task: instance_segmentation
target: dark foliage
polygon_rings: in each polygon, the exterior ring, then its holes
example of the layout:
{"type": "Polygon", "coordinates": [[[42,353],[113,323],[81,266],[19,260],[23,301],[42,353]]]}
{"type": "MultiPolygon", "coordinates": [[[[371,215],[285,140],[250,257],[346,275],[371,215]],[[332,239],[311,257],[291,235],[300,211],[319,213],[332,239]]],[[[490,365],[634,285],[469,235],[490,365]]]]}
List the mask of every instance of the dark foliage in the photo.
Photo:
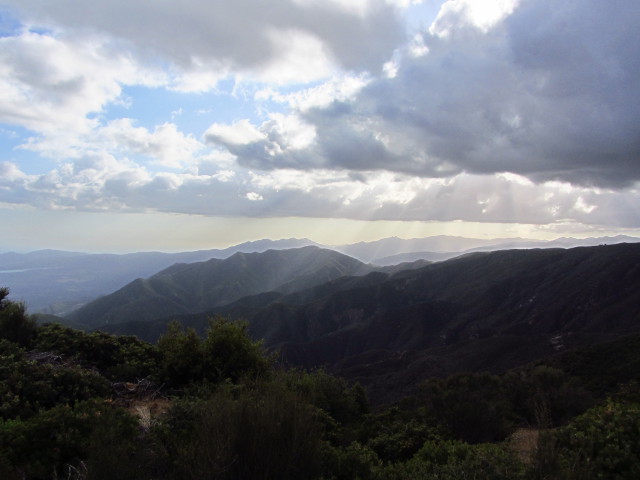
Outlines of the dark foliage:
{"type": "MultiPolygon", "coordinates": [[[[608,246],[565,249],[514,250],[472,254],[412,270],[338,278],[307,289],[304,282],[290,285],[291,294],[272,292],[243,297],[208,310],[177,317],[182,324],[204,335],[209,317],[219,313],[229,319],[244,318],[249,322],[248,331],[254,340],[263,339],[265,348],[277,349],[286,363],[308,369],[323,368],[332,373],[362,384],[376,406],[394,402],[414,393],[417,385],[430,377],[444,377],[461,372],[482,372],[501,373],[559,353],[640,332],[640,244],[622,244],[608,246]]],[[[104,328],[120,334],[133,333],[154,342],[166,328],[168,311],[161,309],[158,315],[151,313],[152,303],[145,321],[128,324],[114,324],[112,317],[104,328]]],[[[611,381],[603,380],[603,385],[587,385],[589,391],[612,389],[626,374],[620,370],[611,381]]],[[[180,273],[195,292],[200,276],[181,266],[180,273]]],[[[576,367],[588,365],[587,357],[574,359],[576,367]]],[[[607,357],[602,354],[600,365],[606,369],[607,357]]],[[[255,268],[265,266],[256,260],[255,268]]]]}
{"type": "Polygon", "coordinates": [[[36,326],[35,321],[26,316],[24,304],[11,301],[7,298],[9,294],[9,288],[0,288],[0,337],[25,347],[29,346],[35,334],[36,326]]]}
{"type": "Polygon", "coordinates": [[[193,382],[204,381],[214,384],[227,380],[235,382],[244,376],[258,378],[269,372],[271,360],[265,356],[260,342],[253,342],[246,334],[247,324],[242,322],[229,322],[220,316],[209,320],[209,327],[203,341],[192,328],[185,331],[177,322],[170,323],[166,333],[158,340],[158,349],[160,357],[160,364],[157,376],[163,382],[172,387],[183,387],[193,382]]]}
{"type": "Polygon", "coordinates": [[[166,478],[193,479],[211,478],[228,479],[305,479],[316,478],[319,471],[319,457],[323,432],[319,412],[300,395],[292,391],[282,381],[274,380],[234,389],[229,383],[206,398],[190,399],[175,403],[157,434],[168,470],[166,478]]]}
{"type": "Polygon", "coordinates": [[[132,336],[115,336],[100,332],[87,333],[58,324],[45,324],[38,328],[33,347],[39,351],[54,352],[77,362],[85,367],[97,369],[104,375],[112,379],[125,379],[130,380],[146,377],[156,370],[159,357],[157,348],[132,336]]]}
{"type": "Polygon", "coordinates": [[[640,388],[635,380],[640,376],[636,336],[562,354],[503,374],[468,373],[427,380],[416,394],[392,406],[371,410],[363,387],[322,371],[280,370],[259,343],[249,338],[246,323],[213,318],[204,338],[174,322],[155,347],[132,337],[118,337],[99,332],[86,333],[53,324],[37,326],[4,296],[2,309],[13,314],[0,342],[0,479],[49,479],[285,479],[334,480],[475,479],[516,480],[637,478],[640,474],[640,388]],[[539,441],[524,457],[511,445],[511,433],[524,426],[539,434],[539,441]],[[153,385],[149,378],[166,384],[159,398],[155,386],[139,395],[119,396],[116,384],[136,393],[142,377],[145,385],[153,385]],[[607,379],[608,372],[629,382],[615,385],[607,379]],[[607,363],[604,369],[594,358],[607,363]]]}

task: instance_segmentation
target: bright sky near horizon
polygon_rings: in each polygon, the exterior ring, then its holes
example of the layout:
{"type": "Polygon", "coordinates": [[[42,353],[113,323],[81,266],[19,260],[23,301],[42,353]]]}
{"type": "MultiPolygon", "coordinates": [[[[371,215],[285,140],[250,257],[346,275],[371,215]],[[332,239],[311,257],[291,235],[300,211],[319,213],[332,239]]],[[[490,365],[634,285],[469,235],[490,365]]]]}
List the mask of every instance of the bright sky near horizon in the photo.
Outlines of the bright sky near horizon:
{"type": "Polygon", "coordinates": [[[0,0],[0,221],[4,224],[0,250],[62,249],[88,251],[185,250],[222,247],[260,238],[306,237],[328,245],[398,236],[407,238],[443,234],[485,238],[518,236],[549,239],[561,236],[640,235],[640,4],[637,0],[561,2],[548,0],[185,0],[180,2],[133,0],[0,0]]]}

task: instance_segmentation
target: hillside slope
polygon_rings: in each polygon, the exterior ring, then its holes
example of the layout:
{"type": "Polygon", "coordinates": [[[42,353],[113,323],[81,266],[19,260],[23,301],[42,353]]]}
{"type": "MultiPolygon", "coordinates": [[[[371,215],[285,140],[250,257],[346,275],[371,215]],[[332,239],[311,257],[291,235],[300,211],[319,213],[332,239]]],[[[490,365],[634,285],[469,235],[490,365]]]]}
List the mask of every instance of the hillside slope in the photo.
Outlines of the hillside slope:
{"type": "Polygon", "coordinates": [[[245,253],[239,252],[224,260],[214,259],[203,262],[174,265],[146,279],[137,279],[110,295],[97,299],[69,315],[68,320],[90,327],[125,322],[134,320],[141,321],[151,320],[167,316],[202,312],[234,301],[245,296],[271,291],[285,293],[323,283],[342,276],[366,273],[371,268],[360,262],[337,252],[310,246],[295,249],[281,250],[271,250],[261,253],[245,253]]]}
{"type": "Polygon", "coordinates": [[[45,313],[64,315],[98,297],[110,293],[136,279],[150,276],[176,263],[186,263],[206,261],[212,258],[227,258],[237,252],[261,252],[271,249],[295,248],[314,244],[308,239],[284,239],[275,241],[267,240],[248,242],[221,250],[217,249],[175,253],[151,252],[142,252],[122,254],[94,254],[48,250],[25,253],[0,253],[0,285],[10,287],[13,299],[24,301],[30,313],[45,313]]]}
{"type": "MultiPolygon", "coordinates": [[[[264,340],[267,347],[279,350],[284,362],[309,368],[323,366],[334,372],[367,385],[377,398],[407,393],[420,379],[463,371],[502,371],[572,347],[613,339],[640,330],[640,244],[617,245],[568,249],[514,250],[471,254],[414,270],[390,274],[375,272],[361,277],[343,278],[289,295],[271,294],[241,299],[234,303],[207,313],[182,317],[182,322],[202,330],[207,315],[221,313],[230,317],[249,319],[251,336],[264,340]]],[[[164,320],[146,325],[121,325],[117,333],[158,334],[166,324],[164,320]]]]}

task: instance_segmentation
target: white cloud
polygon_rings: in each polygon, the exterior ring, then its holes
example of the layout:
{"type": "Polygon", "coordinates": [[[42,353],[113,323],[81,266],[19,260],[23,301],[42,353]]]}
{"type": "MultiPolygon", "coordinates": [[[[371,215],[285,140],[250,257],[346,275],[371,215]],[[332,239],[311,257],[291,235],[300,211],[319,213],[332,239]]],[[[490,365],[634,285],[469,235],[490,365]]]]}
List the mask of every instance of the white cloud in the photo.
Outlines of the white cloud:
{"type": "MultiPolygon", "coordinates": [[[[186,72],[196,70],[202,75],[202,65],[208,65],[211,72],[229,71],[260,75],[278,65],[287,73],[281,80],[288,81],[297,72],[307,79],[313,72],[299,62],[301,52],[333,59],[344,69],[378,69],[405,35],[397,7],[383,0],[343,1],[258,0],[248,0],[240,3],[223,0],[186,0],[178,6],[170,2],[149,2],[142,0],[112,0],[108,2],[90,3],[79,0],[59,0],[54,3],[44,0],[7,0],[7,4],[14,5],[30,22],[57,26],[81,36],[88,32],[98,32],[127,44],[141,58],[163,58],[186,72]],[[303,40],[303,45],[283,43],[288,32],[297,32],[296,41],[303,40]]],[[[310,67],[324,63],[313,58],[308,58],[310,67]]],[[[190,85],[186,80],[181,85],[190,85]]],[[[201,80],[194,83],[202,86],[201,80]]]]}
{"type": "Polygon", "coordinates": [[[461,174],[451,178],[433,179],[371,171],[355,174],[342,170],[274,170],[269,172],[251,171],[236,167],[232,171],[214,167],[208,172],[152,172],[130,161],[122,161],[108,155],[95,155],[65,163],[42,175],[27,175],[14,164],[5,163],[0,166],[0,202],[51,209],[142,211],[148,210],[217,216],[278,217],[296,216],[345,218],[363,220],[443,221],[472,221],[539,224],[568,222],[617,227],[640,227],[640,217],[637,206],[640,202],[640,193],[634,190],[622,191],[598,190],[556,182],[537,185],[518,176],[507,174],[498,176],[461,174]]]}
{"type": "Polygon", "coordinates": [[[1,186],[3,184],[9,186],[14,182],[23,180],[27,178],[27,175],[22,172],[17,165],[11,162],[5,162],[0,162],[0,183],[1,186]]]}
{"type": "Polygon", "coordinates": [[[176,125],[168,122],[158,126],[151,132],[145,128],[134,126],[132,120],[127,118],[121,118],[110,122],[105,127],[98,130],[95,135],[102,138],[111,150],[127,152],[143,155],[150,158],[152,163],[172,168],[178,168],[194,160],[195,156],[204,146],[190,135],[186,135],[178,131],[176,125]]]}
{"type": "Polygon", "coordinates": [[[254,217],[281,216],[337,217],[366,220],[521,222],[536,224],[574,222],[618,226],[640,226],[639,157],[640,46],[635,34],[640,8],[629,1],[616,7],[594,0],[559,3],[548,0],[492,1],[452,0],[445,2],[431,29],[407,38],[397,16],[409,1],[362,0],[358,2],[302,0],[232,2],[192,0],[180,5],[139,0],[100,2],[22,0],[18,5],[33,22],[54,27],[46,34],[24,33],[0,39],[0,121],[32,130],[32,137],[20,148],[56,160],[40,175],[6,155],[0,167],[0,202],[54,209],[146,211],[254,217]],[[262,111],[252,119],[245,110],[231,124],[214,118],[218,107],[204,102],[196,108],[211,123],[204,133],[181,131],[194,107],[166,108],[177,116],[153,124],[132,118],[107,117],[109,106],[119,104],[135,109],[136,98],[122,98],[123,85],[154,85],[180,92],[207,92],[224,78],[249,92],[262,110],[277,104],[278,113],[262,111]],[[296,82],[315,82],[303,89],[296,82]]]}
{"type": "Polygon", "coordinates": [[[325,82],[313,87],[296,90],[291,93],[283,94],[271,87],[260,90],[255,94],[256,101],[271,100],[277,102],[286,104],[295,111],[304,112],[313,108],[327,107],[334,102],[344,102],[353,99],[360,90],[365,87],[371,79],[367,74],[360,74],[358,75],[335,75],[325,82]]]}
{"type": "Polygon", "coordinates": [[[101,112],[107,103],[116,101],[120,97],[122,84],[154,85],[161,81],[160,76],[139,67],[132,60],[94,39],[85,39],[78,41],[71,39],[62,39],[49,35],[26,32],[18,36],[0,38],[0,121],[10,124],[19,125],[40,133],[63,131],[85,132],[96,126],[96,120],[89,118],[88,114],[101,112]]]}
{"type": "Polygon", "coordinates": [[[304,122],[298,115],[285,115],[276,113],[270,115],[270,119],[261,126],[261,131],[265,132],[267,137],[272,141],[273,147],[279,154],[287,150],[300,150],[308,147],[312,144],[316,137],[316,131],[314,126],[304,122]]]}
{"type": "Polygon", "coordinates": [[[251,201],[260,201],[265,199],[259,194],[255,192],[250,192],[246,194],[246,198],[251,201]]]}
{"type": "Polygon", "coordinates": [[[485,33],[495,26],[513,12],[518,5],[520,0],[447,0],[442,6],[437,17],[434,21],[429,30],[432,35],[445,38],[451,35],[455,30],[470,26],[474,27],[485,33]]]}
{"type": "Polygon", "coordinates": [[[281,85],[295,83],[307,83],[328,77],[335,69],[332,56],[325,48],[320,39],[314,35],[300,30],[286,30],[274,29],[268,32],[268,37],[273,46],[279,53],[267,62],[252,76],[259,81],[281,85]]]}
{"type": "Polygon", "coordinates": [[[244,145],[264,140],[267,137],[247,119],[242,119],[230,125],[217,123],[212,124],[206,131],[204,135],[205,140],[209,142],[233,146],[234,145],[244,145]]]}

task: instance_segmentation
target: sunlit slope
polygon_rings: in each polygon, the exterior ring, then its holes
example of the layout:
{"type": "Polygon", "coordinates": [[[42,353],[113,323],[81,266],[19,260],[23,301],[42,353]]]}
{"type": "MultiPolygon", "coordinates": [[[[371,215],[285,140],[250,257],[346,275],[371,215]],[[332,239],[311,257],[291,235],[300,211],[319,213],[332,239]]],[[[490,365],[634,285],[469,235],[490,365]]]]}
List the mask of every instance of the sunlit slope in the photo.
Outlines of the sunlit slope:
{"type": "Polygon", "coordinates": [[[261,253],[237,253],[224,260],[214,259],[204,262],[174,265],[146,279],[137,279],[114,293],[93,301],[69,316],[69,320],[89,327],[131,321],[151,320],[167,316],[200,312],[235,301],[245,296],[270,291],[285,293],[319,284],[342,276],[368,272],[369,267],[354,259],[339,253],[311,246],[285,250],[271,250],[261,253]]]}

